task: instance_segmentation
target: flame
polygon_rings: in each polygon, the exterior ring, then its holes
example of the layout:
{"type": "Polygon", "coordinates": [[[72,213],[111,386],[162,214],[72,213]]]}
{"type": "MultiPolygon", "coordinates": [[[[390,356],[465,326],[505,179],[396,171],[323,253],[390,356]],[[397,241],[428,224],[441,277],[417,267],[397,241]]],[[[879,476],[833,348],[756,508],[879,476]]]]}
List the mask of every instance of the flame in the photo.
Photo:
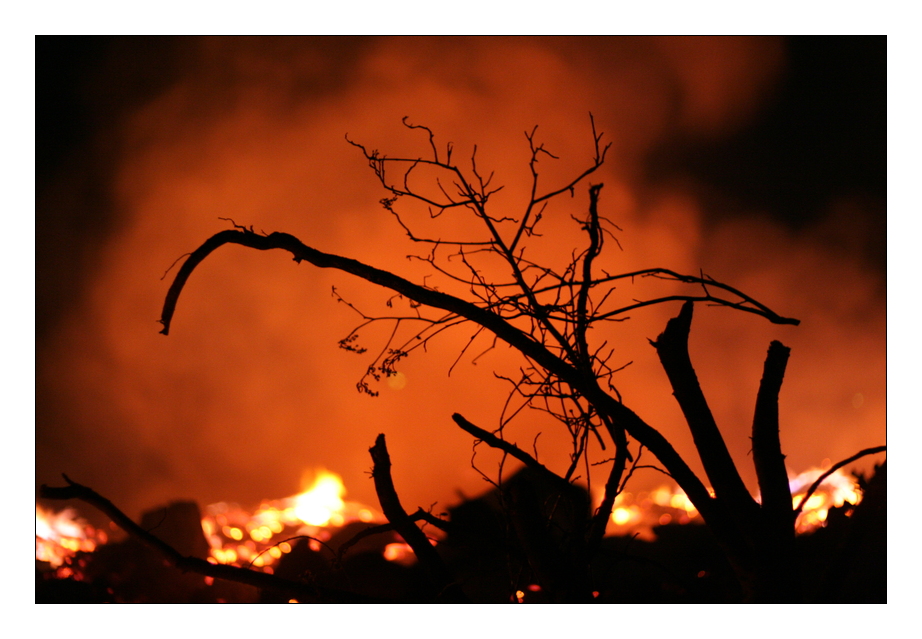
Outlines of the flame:
{"type": "Polygon", "coordinates": [[[283,555],[291,552],[296,537],[309,536],[309,547],[316,552],[321,552],[324,543],[330,539],[334,530],[352,522],[383,523],[385,518],[375,510],[361,503],[344,500],[346,490],[340,475],[321,468],[304,474],[315,477],[307,489],[295,495],[277,500],[264,500],[254,512],[250,512],[235,504],[220,502],[206,507],[201,526],[211,549],[211,560],[217,563],[239,565],[271,572],[283,555]]]}
{"type": "Polygon", "coordinates": [[[415,554],[412,549],[408,544],[401,542],[387,544],[384,551],[384,558],[392,562],[398,563],[402,565],[409,566],[415,564],[417,559],[415,554]]]}
{"type": "MultiPolygon", "coordinates": [[[[860,488],[855,480],[844,473],[842,469],[838,469],[822,482],[815,493],[807,500],[795,524],[798,533],[811,531],[824,526],[830,509],[834,507],[842,507],[848,504],[855,507],[860,501],[862,496],[860,488]]],[[[794,508],[800,503],[809,488],[820,476],[824,471],[818,468],[812,468],[789,480],[794,508]]],[[[845,514],[850,514],[851,510],[847,510],[845,514]]]]}
{"type": "MultiPolygon", "coordinates": [[[[641,539],[652,540],[656,537],[653,529],[656,525],[699,523],[703,521],[694,505],[681,489],[664,485],[654,490],[635,493],[623,492],[616,498],[607,534],[637,534],[641,539]]],[[[862,495],[857,481],[839,469],[823,481],[817,490],[805,503],[795,525],[798,534],[808,533],[825,526],[829,510],[834,507],[855,506],[860,502],[862,495]]],[[[818,468],[811,468],[790,479],[793,507],[799,505],[809,487],[824,471],[818,468]]],[[[602,500],[599,494],[597,504],[602,500]]],[[[713,495],[713,488],[708,491],[713,495]]],[[[755,499],[760,502],[760,495],[755,499]]]]}
{"type": "Polygon", "coordinates": [[[697,510],[683,491],[677,487],[663,485],[651,491],[641,491],[636,493],[624,491],[616,498],[607,533],[616,535],[635,534],[642,539],[651,541],[656,538],[653,529],[656,525],[665,525],[670,523],[685,524],[701,520],[697,510]]]}
{"type": "MultiPolygon", "coordinates": [[[[340,476],[324,469],[317,469],[310,487],[298,494],[279,500],[264,501],[252,513],[235,504],[220,502],[206,507],[201,527],[210,547],[210,563],[231,564],[271,573],[282,557],[292,550],[297,537],[308,536],[312,551],[321,552],[335,530],[351,522],[384,523],[383,515],[361,503],[344,500],[346,489],[340,476]]],[[[652,491],[622,492],[616,499],[607,533],[615,535],[634,534],[645,540],[654,540],[656,525],[701,523],[700,515],[685,493],[676,487],[661,486],[652,491]]],[[[36,505],[36,559],[50,563],[59,578],[70,577],[81,578],[80,567],[70,561],[79,552],[90,553],[108,541],[106,533],[90,526],[72,507],[56,513],[36,505]]],[[[830,508],[860,503],[861,492],[857,482],[840,469],[828,477],[806,502],[796,524],[797,533],[810,532],[825,525],[830,508]]],[[[798,505],[809,487],[823,473],[821,469],[813,468],[793,477],[790,482],[794,506],[798,505]]],[[[404,542],[386,544],[382,554],[386,560],[408,566],[416,562],[416,558],[411,548],[404,542]]],[[[439,536],[439,531],[431,531],[430,537],[439,536]]],[[[210,586],[214,581],[206,577],[205,583],[210,586]]],[[[526,593],[516,596],[522,602],[526,593]]]]}
{"type": "Polygon", "coordinates": [[[69,508],[57,513],[51,510],[47,510],[36,503],[36,560],[48,562],[55,569],[60,568],[79,552],[93,552],[99,544],[106,544],[107,538],[105,531],[95,529],[77,516],[75,509],[69,508]]]}
{"type": "Polygon", "coordinates": [[[308,490],[295,497],[294,514],[306,524],[317,526],[325,526],[335,519],[334,525],[341,526],[343,522],[342,511],[345,505],[342,498],[345,494],[345,488],[339,476],[321,469],[313,484],[308,490]]]}

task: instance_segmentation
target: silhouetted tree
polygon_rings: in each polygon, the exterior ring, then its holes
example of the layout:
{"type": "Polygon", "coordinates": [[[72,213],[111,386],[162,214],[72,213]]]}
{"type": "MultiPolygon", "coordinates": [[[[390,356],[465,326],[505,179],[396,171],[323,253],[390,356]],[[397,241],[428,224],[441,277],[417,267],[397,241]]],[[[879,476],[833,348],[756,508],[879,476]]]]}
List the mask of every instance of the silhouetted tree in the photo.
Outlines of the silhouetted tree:
{"type": "MultiPolygon", "coordinates": [[[[455,162],[451,143],[441,153],[431,129],[404,121],[405,126],[428,134],[429,156],[393,158],[349,140],[362,152],[387,194],[380,202],[413,241],[429,250],[417,257],[466,294],[447,294],[426,281],[417,283],[347,257],[323,252],[284,232],[265,234],[235,224],[207,240],[183,262],[167,295],[162,313],[163,335],[169,333],[179,295],[192,271],[214,250],[229,242],[261,250],[288,250],[296,262],[341,270],[390,290],[410,301],[410,311],[403,315],[368,316],[340,342],[342,348],[364,354],[357,331],[374,322],[393,322],[393,333],[358,384],[359,391],[376,395],[370,381],[396,374],[400,361],[449,328],[469,326],[471,341],[484,332],[508,344],[524,358],[517,377],[508,379],[511,390],[497,429],[485,430],[455,412],[453,422],[476,438],[526,465],[556,496],[553,505],[522,483],[506,493],[513,534],[542,587],[554,601],[591,601],[590,564],[601,543],[615,500],[647,450],[693,502],[732,566],[748,601],[789,601],[799,599],[799,579],[793,553],[796,516],[779,439],[778,398],[790,350],[778,341],[770,343],[755,404],[752,432],[752,452],[762,502],[755,501],[739,475],[702,392],[687,348],[695,304],[719,305],[754,314],[776,324],[799,324],[798,320],[781,316],[741,291],[703,274],[689,276],[662,267],[609,275],[596,265],[617,227],[599,211],[602,184],[588,184],[589,205],[585,216],[572,218],[585,235],[585,242],[561,268],[533,260],[527,249],[529,240],[537,236],[548,203],[576,190],[603,164],[608,149],[592,120],[593,158],[590,165],[568,182],[546,190],[539,188],[539,160],[555,157],[536,140],[536,128],[525,134],[530,153],[531,194],[517,218],[496,214],[490,200],[499,190],[477,165],[476,146],[467,169],[455,162]],[[713,494],[666,438],[625,403],[614,382],[613,351],[606,343],[594,344],[589,331],[603,323],[623,321],[636,308],[679,301],[682,309],[652,342],[688,425],[713,494]],[[556,419],[572,438],[568,467],[553,470],[503,436],[507,425],[526,408],[542,411],[556,419]],[[397,206],[403,199],[423,204],[433,220],[450,211],[464,212],[479,224],[479,234],[466,238],[427,237],[418,233],[397,206]],[[589,439],[612,449],[602,503],[593,513],[572,490],[578,468],[589,465],[589,439]],[[687,291],[619,305],[614,302],[616,285],[643,277],[687,285],[687,291]],[[408,338],[398,342],[399,327],[413,325],[408,338]]],[[[423,536],[413,533],[419,520],[443,524],[421,511],[410,517],[400,505],[391,480],[383,435],[372,450],[376,488],[386,516],[416,551],[442,601],[464,601],[464,595],[423,536]]]]}

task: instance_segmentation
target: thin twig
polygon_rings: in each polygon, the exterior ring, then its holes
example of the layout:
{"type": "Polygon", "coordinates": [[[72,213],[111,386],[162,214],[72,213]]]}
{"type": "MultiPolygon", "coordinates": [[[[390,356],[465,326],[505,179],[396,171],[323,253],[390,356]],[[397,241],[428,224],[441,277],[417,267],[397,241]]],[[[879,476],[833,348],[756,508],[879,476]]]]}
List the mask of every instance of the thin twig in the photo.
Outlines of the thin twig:
{"type": "Polygon", "coordinates": [[[887,447],[885,446],[879,446],[865,449],[846,459],[839,462],[831,467],[820,476],[809,488],[793,512],[795,519],[801,512],[808,499],[812,496],[824,481],[837,470],[865,456],[885,452],[887,447]]]}

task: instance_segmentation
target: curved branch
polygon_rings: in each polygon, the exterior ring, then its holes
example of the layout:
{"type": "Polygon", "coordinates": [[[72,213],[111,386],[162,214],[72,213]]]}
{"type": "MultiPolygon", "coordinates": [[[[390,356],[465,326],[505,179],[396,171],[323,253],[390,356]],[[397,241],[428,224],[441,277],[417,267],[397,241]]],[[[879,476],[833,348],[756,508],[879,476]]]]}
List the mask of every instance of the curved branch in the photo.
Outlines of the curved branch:
{"type": "Polygon", "coordinates": [[[846,459],[841,461],[834,465],[822,474],[809,488],[793,512],[795,519],[801,512],[808,499],[812,496],[824,481],[837,470],[865,456],[885,452],[887,447],[885,445],[876,447],[865,449],[846,459]]]}
{"type": "Polygon", "coordinates": [[[799,325],[800,320],[780,316],[764,307],[755,308],[748,306],[744,306],[745,302],[734,302],[713,296],[709,294],[704,296],[685,296],[681,295],[667,296],[650,300],[639,301],[634,304],[605,313],[594,318],[596,320],[610,319],[618,315],[640,308],[672,301],[695,302],[707,302],[759,315],[776,324],[799,325]]]}

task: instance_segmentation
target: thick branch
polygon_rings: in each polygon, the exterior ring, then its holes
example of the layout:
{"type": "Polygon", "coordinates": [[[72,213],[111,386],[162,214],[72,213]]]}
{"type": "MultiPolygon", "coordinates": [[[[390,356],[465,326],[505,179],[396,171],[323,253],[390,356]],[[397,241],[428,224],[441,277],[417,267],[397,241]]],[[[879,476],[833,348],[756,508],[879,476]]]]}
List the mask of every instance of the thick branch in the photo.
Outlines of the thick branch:
{"type": "Polygon", "coordinates": [[[278,577],[274,575],[225,564],[213,564],[200,558],[182,555],[178,551],[138,525],[111,502],[90,488],[72,481],[64,474],[68,487],[50,487],[42,484],[39,494],[42,498],[56,500],[78,499],[95,507],[107,515],[114,523],[163,557],[171,565],[184,572],[191,572],[281,593],[302,602],[327,601],[350,603],[383,603],[382,600],[319,586],[303,584],[278,577]]]}
{"type": "Polygon", "coordinates": [[[685,302],[678,316],[669,321],[665,330],[653,344],[688,424],[705,470],[718,499],[727,499],[729,504],[739,508],[752,508],[756,505],[741,479],[715,421],[702,391],[688,353],[688,339],[693,311],[693,303],[685,302]]]}
{"type": "Polygon", "coordinates": [[[411,547],[437,590],[439,601],[460,603],[468,601],[460,588],[453,580],[446,566],[424,533],[418,528],[402,506],[397,495],[390,472],[391,464],[384,435],[379,434],[373,447],[369,449],[374,464],[373,471],[373,478],[382,511],[394,528],[411,547]]]}
{"type": "Polygon", "coordinates": [[[754,464],[762,498],[762,509],[766,524],[773,528],[778,527],[774,532],[778,535],[793,538],[792,502],[790,488],[780,442],[778,398],[790,352],[789,348],[778,341],[772,341],[764,365],[763,374],[757,396],[752,432],[752,447],[754,464]]]}

